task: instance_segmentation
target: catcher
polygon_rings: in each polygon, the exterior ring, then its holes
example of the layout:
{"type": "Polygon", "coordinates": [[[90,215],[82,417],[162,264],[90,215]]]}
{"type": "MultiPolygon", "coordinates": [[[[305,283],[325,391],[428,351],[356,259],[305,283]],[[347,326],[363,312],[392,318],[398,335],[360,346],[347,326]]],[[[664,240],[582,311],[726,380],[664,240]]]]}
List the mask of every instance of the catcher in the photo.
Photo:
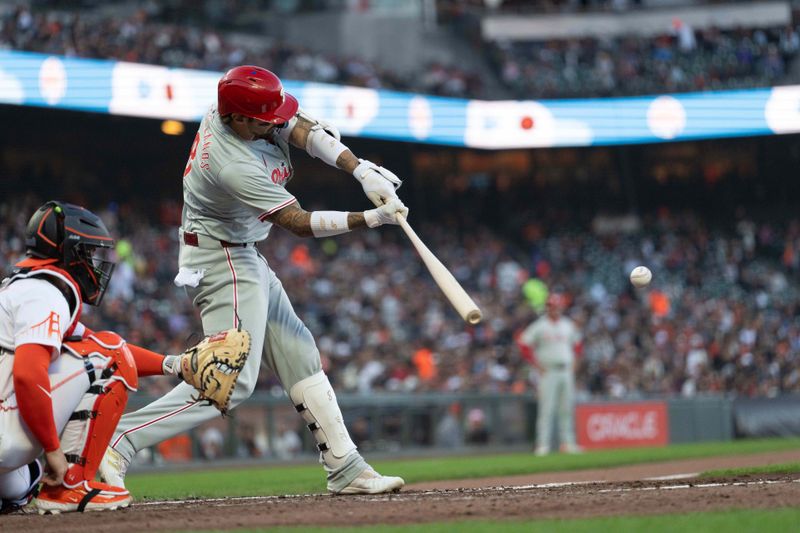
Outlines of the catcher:
{"type": "Polygon", "coordinates": [[[13,512],[30,502],[41,480],[44,484],[35,503],[40,513],[114,509],[128,506],[131,500],[128,490],[94,481],[96,470],[126,405],[128,394],[136,389],[139,376],[178,375],[197,389],[199,399],[207,400],[225,414],[234,386],[249,351],[249,334],[235,329],[212,336],[180,355],[161,355],[127,343],[113,332],[94,333],[79,322],[82,303],[99,306],[115,265],[102,256],[113,249],[114,242],[100,219],[88,210],[74,205],[52,201],[39,208],[30,219],[26,232],[26,257],[0,287],[0,513],[13,512]],[[44,452],[44,470],[38,457],[44,452]]]}

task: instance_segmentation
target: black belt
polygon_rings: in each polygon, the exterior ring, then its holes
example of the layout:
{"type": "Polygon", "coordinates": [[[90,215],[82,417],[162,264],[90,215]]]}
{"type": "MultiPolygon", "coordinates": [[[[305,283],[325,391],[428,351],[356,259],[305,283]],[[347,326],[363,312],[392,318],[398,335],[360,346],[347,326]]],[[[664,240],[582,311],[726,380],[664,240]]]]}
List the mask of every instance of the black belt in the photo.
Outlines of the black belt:
{"type": "MultiPolygon", "coordinates": [[[[197,234],[192,232],[186,232],[182,232],[183,240],[184,244],[190,246],[199,247],[199,239],[197,234]]],[[[223,240],[215,239],[223,248],[238,247],[245,247],[253,245],[255,243],[234,243],[223,240]]]]}

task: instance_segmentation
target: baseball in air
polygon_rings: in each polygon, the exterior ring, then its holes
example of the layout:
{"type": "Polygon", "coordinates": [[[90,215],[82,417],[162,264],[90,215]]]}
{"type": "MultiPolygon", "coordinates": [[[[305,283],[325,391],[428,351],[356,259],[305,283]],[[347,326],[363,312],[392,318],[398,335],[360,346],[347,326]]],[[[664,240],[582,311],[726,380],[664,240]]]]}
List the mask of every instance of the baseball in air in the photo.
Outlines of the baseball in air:
{"type": "Polygon", "coordinates": [[[631,283],[636,287],[639,288],[647,286],[650,282],[652,278],[652,273],[647,267],[643,266],[637,266],[631,271],[630,278],[631,283]]]}

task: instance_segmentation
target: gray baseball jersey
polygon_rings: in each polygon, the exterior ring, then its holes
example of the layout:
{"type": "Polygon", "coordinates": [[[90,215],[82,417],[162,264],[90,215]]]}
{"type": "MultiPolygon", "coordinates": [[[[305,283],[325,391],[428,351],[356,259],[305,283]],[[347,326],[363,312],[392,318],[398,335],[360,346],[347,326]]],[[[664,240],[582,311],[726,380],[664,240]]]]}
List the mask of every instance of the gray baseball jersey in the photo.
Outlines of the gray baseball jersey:
{"type": "MultiPolygon", "coordinates": [[[[184,200],[177,285],[185,287],[188,295],[200,310],[204,333],[209,335],[241,324],[251,335],[251,353],[239,378],[230,403],[234,407],[249,397],[255,387],[262,359],[277,374],[286,392],[299,382],[321,372],[320,355],[312,335],[295,313],[279,279],[253,244],[266,238],[272,225],[265,218],[296,200],[283,186],[293,176],[287,139],[291,126],[281,129],[271,142],[243,140],[221,120],[213,106],[200,124],[184,175],[184,200]]],[[[140,450],[177,435],[219,415],[216,409],[192,398],[197,395],[191,386],[181,383],[166,395],[138,411],[124,415],[110,444],[129,461],[140,450]]],[[[346,456],[342,465],[334,467],[323,463],[328,475],[328,487],[335,491],[341,490],[366,468],[367,464],[357,451],[353,451],[346,456]]]]}
{"type": "Polygon", "coordinates": [[[532,347],[539,362],[544,368],[554,365],[572,365],[574,357],[574,345],[581,341],[581,336],[572,320],[563,316],[554,321],[545,315],[536,320],[524,330],[520,337],[520,341],[532,347]]]}
{"type": "Polygon", "coordinates": [[[183,180],[184,200],[182,227],[185,231],[200,233],[226,241],[236,243],[259,242],[267,237],[272,224],[265,218],[296,200],[284,187],[293,174],[288,143],[284,137],[288,134],[289,128],[283,128],[284,135],[274,135],[272,143],[262,140],[244,141],[223,123],[215,107],[212,107],[202,121],[192,147],[183,180]]]}

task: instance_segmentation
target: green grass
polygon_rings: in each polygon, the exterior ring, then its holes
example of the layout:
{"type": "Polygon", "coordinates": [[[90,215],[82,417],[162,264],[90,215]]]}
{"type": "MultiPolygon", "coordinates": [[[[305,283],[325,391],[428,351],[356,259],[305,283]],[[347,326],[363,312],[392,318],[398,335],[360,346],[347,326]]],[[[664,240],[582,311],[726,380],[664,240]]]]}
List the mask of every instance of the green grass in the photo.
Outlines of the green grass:
{"type": "Polygon", "coordinates": [[[724,469],[707,471],[702,473],[700,477],[722,477],[742,475],[775,474],[785,474],[800,473],[800,463],[795,462],[793,463],[775,464],[756,467],[752,467],[729,469],[724,469]]]}
{"type": "Polygon", "coordinates": [[[771,533],[796,532],[800,522],[800,508],[782,508],[766,510],[736,510],[676,515],[609,517],[589,519],[552,519],[527,521],[455,522],[406,525],[373,525],[361,527],[332,528],[314,527],[281,527],[265,529],[253,529],[235,530],[239,533],[268,531],[272,533],[396,533],[410,531],[428,533],[501,533],[594,533],[600,531],[619,533],[645,532],[650,533],[717,533],[723,531],[742,533],[752,532],[756,533],[767,532],[771,533]]]}
{"type": "MultiPolygon", "coordinates": [[[[372,463],[379,471],[404,477],[407,483],[442,480],[502,476],[543,472],[602,468],[651,462],[787,450],[800,448],[800,439],[764,439],[677,445],[661,448],[642,448],[593,452],[580,455],[555,455],[539,458],[530,453],[515,453],[492,455],[457,455],[432,458],[379,461],[372,463]]],[[[322,467],[316,464],[286,466],[274,465],[258,467],[196,471],[131,474],[127,479],[126,485],[137,499],[181,499],[195,497],[220,497],[318,493],[326,491],[322,467]]]]}

